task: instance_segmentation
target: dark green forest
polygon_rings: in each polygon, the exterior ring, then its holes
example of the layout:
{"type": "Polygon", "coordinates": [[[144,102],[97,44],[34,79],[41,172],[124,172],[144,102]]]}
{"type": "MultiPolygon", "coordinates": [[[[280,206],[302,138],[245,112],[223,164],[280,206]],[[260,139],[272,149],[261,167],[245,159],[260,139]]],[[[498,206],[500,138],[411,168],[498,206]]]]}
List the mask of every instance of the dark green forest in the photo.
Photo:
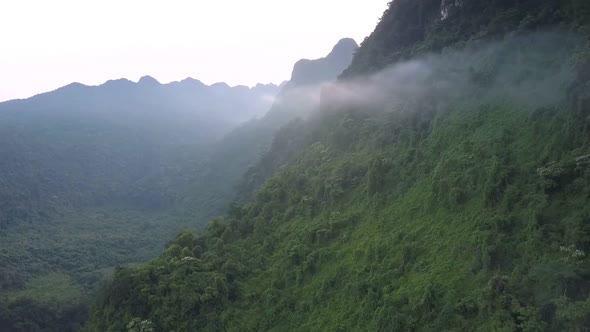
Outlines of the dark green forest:
{"type": "Polygon", "coordinates": [[[578,0],[556,1],[400,0],[392,1],[373,33],[364,41],[338,82],[324,88],[319,109],[304,120],[296,120],[277,132],[269,149],[242,180],[243,195],[222,217],[211,220],[202,232],[183,231],[170,241],[159,258],[138,266],[116,268],[112,281],[100,292],[85,329],[91,331],[585,331],[590,329],[590,135],[590,2],[578,0]]]}

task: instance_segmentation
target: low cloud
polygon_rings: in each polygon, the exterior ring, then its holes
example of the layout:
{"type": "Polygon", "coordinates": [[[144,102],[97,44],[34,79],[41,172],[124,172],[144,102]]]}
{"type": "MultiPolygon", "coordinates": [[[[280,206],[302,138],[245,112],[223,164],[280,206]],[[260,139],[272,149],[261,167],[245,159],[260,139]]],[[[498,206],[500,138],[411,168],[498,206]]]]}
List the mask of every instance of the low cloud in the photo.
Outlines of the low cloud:
{"type": "Polygon", "coordinates": [[[567,84],[573,80],[575,74],[571,61],[573,52],[580,43],[580,38],[570,33],[555,31],[505,37],[503,40],[491,42],[472,42],[462,49],[423,56],[414,60],[398,63],[372,75],[334,82],[321,85],[293,88],[278,98],[275,104],[299,113],[303,117],[318,109],[324,112],[346,110],[385,111],[410,111],[422,102],[434,103],[440,106],[463,97],[474,98],[482,102],[505,101],[524,107],[542,107],[554,105],[565,99],[567,84]]]}

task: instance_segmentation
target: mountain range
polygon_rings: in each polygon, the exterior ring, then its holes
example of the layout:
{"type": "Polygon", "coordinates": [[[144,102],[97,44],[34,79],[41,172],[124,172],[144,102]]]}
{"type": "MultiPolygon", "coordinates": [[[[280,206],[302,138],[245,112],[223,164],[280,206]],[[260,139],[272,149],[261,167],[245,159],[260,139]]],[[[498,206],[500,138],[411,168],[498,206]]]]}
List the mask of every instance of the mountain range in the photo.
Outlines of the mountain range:
{"type": "MultiPolygon", "coordinates": [[[[135,83],[125,79],[112,80],[98,86],[87,86],[76,83],[28,99],[0,102],[0,175],[0,306],[17,306],[13,309],[0,310],[0,330],[23,330],[13,327],[24,318],[11,316],[22,305],[49,310],[46,326],[53,330],[71,329],[83,319],[87,310],[83,299],[93,293],[114,266],[144,261],[157,256],[163,245],[182,229],[202,227],[210,218],[222,214],[237,196],[234,192],[243,174],[270,146],[274,132],[299,114],[282,114],[275,105],[296,86],[314,86],[336,78],[350,63],[354,50],[349,39],[339,43],[326,58],[305,61],[323,72],[322,76],[305,79],[307,83],[295,82],[279,86],[259,84],[252,88],[219,83],[209,86],[191,78],[163,85],[147,75],[135,83]],[[44,299],[50,297],[56,305],[53,310],[46,309],[44,299]],[[78,318],[59,316],[71,309],[78,318]]],[[[300,79],[308,75],[296,65],[292,74],[300,79]]]]}
{"type": "Polygon", "coordinates": [[[233,125],[214,115],[161,106],[175,104],[163,96],[166,89],[149,77],[138,83],[112,82],[117,88],[72,86],[63,90],[77,90],[65,99],[60,91],[50,93],[45,102],[11,102],[31,107],[4,112],[0,161],[0,200],[3,225],[0,231],[0,330],[11,331],[492,331],[590,331],[590,25],[590,2],[583,0],[559,1],[549,0],[392,0],[372,33],[359,45],[345,38],[323,59],[298,61],[289,82],[282,85],[265,114],[233,125]],[[210,119],[216,130],[195,132],[201,122],[195,119],[210,119]],[[98,92],[90,106],[88,90],[98,92]]]}

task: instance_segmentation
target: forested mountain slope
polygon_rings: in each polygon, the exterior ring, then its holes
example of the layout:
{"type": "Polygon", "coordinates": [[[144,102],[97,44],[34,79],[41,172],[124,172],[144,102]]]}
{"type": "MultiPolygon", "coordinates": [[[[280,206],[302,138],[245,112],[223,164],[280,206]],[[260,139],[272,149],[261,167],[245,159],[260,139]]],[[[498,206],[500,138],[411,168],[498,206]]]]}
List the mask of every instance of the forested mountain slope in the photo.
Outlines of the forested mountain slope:
{"type": "Polygon", "coordinates": [[[323,91],[320,111],[305,122],[288,127],[281,134],[298,141],[296,151],[246,204],[232,209],[226,217],[213,220],[202,234],[182,233],[168,245],[161,257],[143,266],[119,269],[97,302],[88,331],[360,331],[582,331],[590,329],[590,160],[589,32],[590,6],[587,1],[485,1],[393,0],[373,34],[362,44],[344,78],[323,91]]]}

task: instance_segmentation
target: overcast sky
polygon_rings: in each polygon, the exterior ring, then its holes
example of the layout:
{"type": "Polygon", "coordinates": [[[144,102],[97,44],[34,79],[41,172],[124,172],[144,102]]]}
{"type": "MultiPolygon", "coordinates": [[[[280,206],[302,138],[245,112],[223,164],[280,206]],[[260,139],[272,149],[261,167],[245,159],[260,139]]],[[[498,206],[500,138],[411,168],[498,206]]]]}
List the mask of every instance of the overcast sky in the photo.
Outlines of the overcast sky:
{"type": "Polygon", "coordinates": [[[163,83],[192,77],[209,84],[224,81],[231,85],[253,85],[257,83],[279,83],[289,78],[293,63],[302,58],[318,58],[326,55],[340,38],[352,37],[359,43],[372,31],[386,8],[389,0],[299,0],[295,1],[273,0],[157,0],[2,0],[0,6],[0,100],[29,97],[74,82],[97,85],[109,79],[126,78],[136,81],[143,75],[151,75],[163,83]]]}

